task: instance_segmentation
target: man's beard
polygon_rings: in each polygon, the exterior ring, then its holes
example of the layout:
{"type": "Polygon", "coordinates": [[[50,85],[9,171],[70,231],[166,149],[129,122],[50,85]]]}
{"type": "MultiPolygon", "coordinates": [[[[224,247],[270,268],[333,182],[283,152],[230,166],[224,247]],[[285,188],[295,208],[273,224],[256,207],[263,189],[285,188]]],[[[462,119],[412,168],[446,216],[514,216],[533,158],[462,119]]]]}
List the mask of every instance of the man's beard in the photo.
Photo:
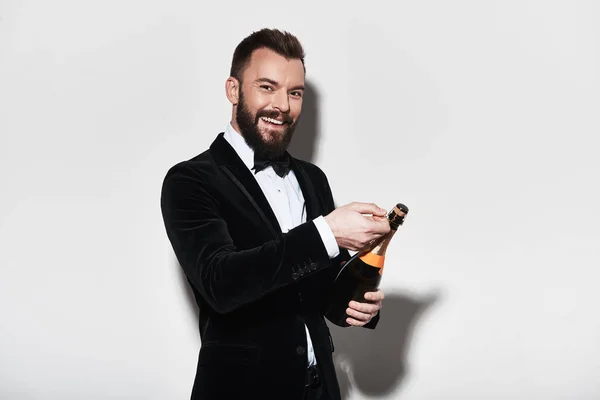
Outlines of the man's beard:
{"type": "Polygon", "coordinates": [[[296,125],[297,121],[293,121],[289,114],[285,113],[283,114],[277,111],[259,110],[254,119],[246,103],[242,92],[240,91],[239,103],[237,108],[236,121],[246,142],[254,151],[256,156],[263,158],[270,159],[276,158],[284,154],[291,141],[296,125]],[[266,141],[259,130],[258,125],[260,117],[264,117],[277,119],[280,116],[286,126],[283,133],[275,132],[269,135],[271,140],[266,141]]]}

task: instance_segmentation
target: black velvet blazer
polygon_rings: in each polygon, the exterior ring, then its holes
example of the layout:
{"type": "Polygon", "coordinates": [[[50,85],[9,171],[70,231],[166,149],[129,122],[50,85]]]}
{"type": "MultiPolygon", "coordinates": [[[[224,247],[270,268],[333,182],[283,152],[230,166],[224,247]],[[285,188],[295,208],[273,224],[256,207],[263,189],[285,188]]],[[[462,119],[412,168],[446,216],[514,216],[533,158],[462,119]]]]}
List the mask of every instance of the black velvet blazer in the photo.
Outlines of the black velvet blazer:
{"type": "MultiPolygon", "coordinates": [[[[256,180],[221,133],[217,137],[208,150],[189,160],[178,163],[169,170],[164,179],[161,196],[161,206],[166,232],[195,296],[199,310],[201,345],[191,399],[217,399],[302,399],[307,363],[305,323],[309,329],[316,357],[331,400],[338,400],[340,396],[332,358],[333,342],[323,316],[330,286],[339,270],[341,261],[349,258],[348,252],[342,248],[339,257],[330,260],[312,219],[330,213],[334,208],[333,198],[326,176],[316,165],[292,158],[292,168],[297,178],[306,202],[307,221],[286,233],[282,233],[276,218],[256,180]]],[[[366,327],[375,328],[377,317],[366,327]]]]}

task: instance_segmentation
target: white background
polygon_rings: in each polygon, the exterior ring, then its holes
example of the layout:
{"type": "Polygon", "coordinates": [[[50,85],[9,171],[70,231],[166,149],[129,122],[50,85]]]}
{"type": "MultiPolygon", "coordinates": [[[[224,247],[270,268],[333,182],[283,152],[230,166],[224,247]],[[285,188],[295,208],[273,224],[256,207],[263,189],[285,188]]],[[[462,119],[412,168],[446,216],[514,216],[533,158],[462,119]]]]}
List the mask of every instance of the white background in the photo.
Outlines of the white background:
{"type": "Polygon", "coordinates": [[[159,202],[162,180],[169,166],[202,152],[229,121],[230,107],[223,92],[233,50],[242,38],[261,27],[275,27],[296,33],[305,47],[308,84],[312,94],[305,103],[306,116],[293,144],[296,155],[311,159],[327,173],[338,204],[367,200],[388,209],[400,201],[410,208],[409,216],[390,247],[382,285],[387,295],[379,328],[374,331],[333,329],[342,388],[347,399],[431,400],[436,399],[600,399],[599,234],[600,34],[600,3],[595,1],[315,1],[293,2],[237,1],[206,3],[196,1],[2,1],[0,11],[0,399],[189,399],[199,344],[195,310],[162,225],[159,202]]]}

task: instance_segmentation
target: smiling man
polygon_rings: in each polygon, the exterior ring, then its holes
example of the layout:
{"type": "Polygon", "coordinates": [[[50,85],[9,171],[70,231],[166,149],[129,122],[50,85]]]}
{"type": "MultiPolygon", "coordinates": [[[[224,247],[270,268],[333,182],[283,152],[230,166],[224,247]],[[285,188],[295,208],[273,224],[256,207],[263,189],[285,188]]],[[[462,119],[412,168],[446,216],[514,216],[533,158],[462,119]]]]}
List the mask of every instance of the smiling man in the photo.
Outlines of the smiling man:
{"type": "Polygon", "coordinates": [[[228,98],[234,106],[233,111],[232,125],[235,131],[241,133],[257,156],[267,159],[283,156],[292,138],[301,111],[304,88],[304,68],[300,59],[288,60],[283,56],[267,48],[259,48],[252,53],[248,67],[241,71],[232,69],[232,74],[226,83],[226,93],[228,98]],[[248,98],[243,94],[247,93],[248,98]]]}
{"type": "MultiPolygon", "coordinates": [[[[226,96],[232,105],[232,119],[208,149],[192,159],[180,162],[167,172],[162,188],[161,205],[167,235],[195,296],[200,312],[199,330],[202,341],[191,400],[234,399],[321,399],[340,400],[340,394],[332,358],[333,342],[323,316],[330,287],[342,264],[351,257],[347,250],[357,250],[390,230],[385,210],[373,204],[355,202],[336,208],[326,175],[314,164],[292,157],[287,151],[300,117],[304,91],[305,68],[303,47],[295,36],[278,30],[264,29],[247,36],[235,49],[230,74],[225,85],[226,96]]],[[[375,328],[384,294],[378,291],[366,295],[365,303],[350,303],[347,311],[349,325],[375,328]]]]}

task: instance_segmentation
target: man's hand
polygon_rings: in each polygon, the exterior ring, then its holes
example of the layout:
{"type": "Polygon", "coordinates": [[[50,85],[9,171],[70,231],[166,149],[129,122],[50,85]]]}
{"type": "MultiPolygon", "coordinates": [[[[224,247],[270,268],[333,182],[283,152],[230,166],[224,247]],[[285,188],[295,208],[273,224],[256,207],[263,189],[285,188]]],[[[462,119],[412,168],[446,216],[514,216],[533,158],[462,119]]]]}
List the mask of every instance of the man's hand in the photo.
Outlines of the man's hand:
{"type": "Polygon", "coordinates": [[[366,203],[355,202],[339,207],[323,218],[328,224],[337,242],[338,246],[353,251],[357,251],[361,249],[370,242],[389,232],[390,230],[389,222],[385,216],[387,212],[383,209],[372,203],[366,203]]]}
{"type": "Polygon", "coordinates": [[[380,289],[375,292],[369,292],[365,293],[365,299],[372,303],[361,303],[354,301],[350,301],[349,306],[346,311],[349,316],[346,320],[349,325],[354,326],[363,326],[369,322],[375,317],[381,308],[384,297],[384,292],[380,289]]]}

